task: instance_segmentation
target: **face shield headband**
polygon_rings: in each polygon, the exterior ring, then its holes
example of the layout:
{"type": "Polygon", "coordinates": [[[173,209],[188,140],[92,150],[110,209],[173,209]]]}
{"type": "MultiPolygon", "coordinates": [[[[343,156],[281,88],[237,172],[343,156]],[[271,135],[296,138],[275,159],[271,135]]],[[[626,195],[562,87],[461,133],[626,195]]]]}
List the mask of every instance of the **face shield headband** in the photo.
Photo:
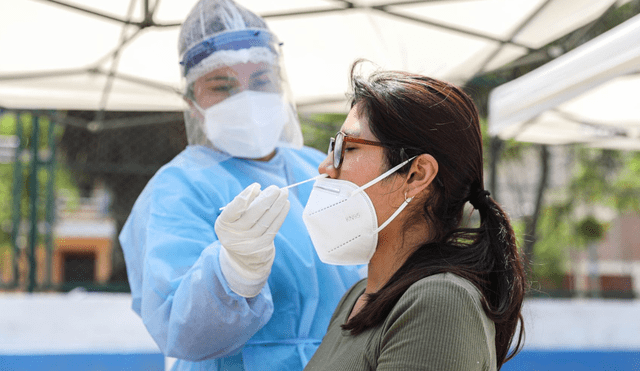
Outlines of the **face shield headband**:
{"type": "Polygon", "coordinates": [[[276,45],[281,45],[276,38],[269,31],[262,29],[247,29],[222,33],[201,42],[188,50],[184,55],[180,63],[183,71],[183,77],[186,77],[190,69],[197,65],[203,60],[215,52],[223,50],[235,50],[248,49],[252,47],[264,47],[268,48],[277,56],[276,45]]]}

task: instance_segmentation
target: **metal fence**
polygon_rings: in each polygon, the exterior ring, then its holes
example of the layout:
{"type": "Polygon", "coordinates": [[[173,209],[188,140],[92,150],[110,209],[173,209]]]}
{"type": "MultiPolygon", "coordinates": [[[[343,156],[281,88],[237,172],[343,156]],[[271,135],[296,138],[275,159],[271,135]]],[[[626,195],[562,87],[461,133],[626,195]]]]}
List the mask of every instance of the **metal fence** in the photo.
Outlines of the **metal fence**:
{"type": "MultiPolygon", "coordinates": [[[[117,237],[141,191],[157,170],[184,149],[187,144],[182,112],[106,112],[100,113],[85,111],[54,112],[36,111],[24,112],[0,111],[0,291],[69,291],[79,287],[91,291],[114,291],[125,292],[129,290],[124,259],[117,237]]],[[[306,145],[325,151],[329,139],[339,128],[346,116],[326,114],[300,117],[306,145]]],[[[581,278],[567,275],[560,286],[548,284],[540,278],[536,278],[529,296],[571,297],[575,295],[581,278]]],[[[605,298],[609,293],[618,298],[634,298],[633,280],[630,275],[602,276],[602,287],[610,289],[597,295],[605,298]]]]}
{"type": "MultiPolygon", "coordinates": [[[[78,287],[92,291],[129,291],[125,263],[117,237],[142,189],[157,170],[187,146],[182,112],[104,112],[74,111],[64,112],[32,111],[27,112],[5,111],[0,114],[0,172],[3,178],[0,184],[0,202],[3,210],[0,214],[0,288],[5,291],[68,291],[78,287]]],[[[344,115],[319,115],[301,118],[306,143],[325,152],[329,136],[333,135],[344,119],[344,115]]]]}

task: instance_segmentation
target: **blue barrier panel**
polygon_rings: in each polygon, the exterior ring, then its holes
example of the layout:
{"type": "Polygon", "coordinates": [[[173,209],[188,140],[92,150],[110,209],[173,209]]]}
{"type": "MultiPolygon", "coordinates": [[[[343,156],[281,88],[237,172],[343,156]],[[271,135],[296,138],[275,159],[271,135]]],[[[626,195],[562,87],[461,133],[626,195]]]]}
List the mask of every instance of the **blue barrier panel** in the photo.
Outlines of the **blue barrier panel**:
{"type": "Polygon", "coordinates": [[[131,296],[126,294],[92,293],[71,292],[67,294],[39,293],[35,294],[13,293],[0,293],[0,371],[41,371],[59,370],[100,371],[119,371],[123,370],[140,371],[164,371],[165,359],[144,326],[141,320],[131,308],[131,296]]]}
{"type": "Polygon", "coordinates": [[[25,371],[65,371],[69,370],[86,371],[164,371],[164,356],[160,353],[156,354],[70,354],[48,355],[4,355],[0,356],[0,370],[25,371]]]}
{"type": "Polygon", "coordinates": [[[501,371],[614,371],[640,371],[640,351],[602,351],[598,350],[590,351],[572,350],[568,351],[524,350],[501,368],[501,371]]]}

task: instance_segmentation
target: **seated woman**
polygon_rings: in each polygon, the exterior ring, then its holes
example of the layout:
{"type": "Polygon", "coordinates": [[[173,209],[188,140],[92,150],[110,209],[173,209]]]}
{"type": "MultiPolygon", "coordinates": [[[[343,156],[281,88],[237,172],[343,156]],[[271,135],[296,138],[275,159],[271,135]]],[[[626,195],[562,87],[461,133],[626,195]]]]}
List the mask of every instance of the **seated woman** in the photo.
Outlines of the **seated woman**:
{"type": "Polygon", "coordinates": [[[521,309],[526,287],[522,261],[517,249],[514,232],[506,214],[484,188],[482,140],[477,110],[471,99],[456,86],[427,77],[403,72],[378,71],[365,80],[356,74],[357,62],[352,69],[352,107],[340,131],[331,141],[328,156],[318,169],[328,177],[316,181],[303,217],[320,259],[329,264],[368,264],[368,277],[355,285],[343,297],[333,316],[323,342],[304,370],[497,370],[522,348],[523,333],[521,309]],[[480,226],[464,228],[465,206],[468,201],[479,213],[480,226]]]}

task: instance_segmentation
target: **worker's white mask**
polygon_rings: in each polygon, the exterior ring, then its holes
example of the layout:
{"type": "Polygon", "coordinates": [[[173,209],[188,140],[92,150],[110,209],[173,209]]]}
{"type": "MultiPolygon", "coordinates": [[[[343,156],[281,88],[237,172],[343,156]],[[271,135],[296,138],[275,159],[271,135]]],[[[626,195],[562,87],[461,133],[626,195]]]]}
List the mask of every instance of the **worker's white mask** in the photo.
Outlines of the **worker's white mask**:
{"type": "Polygon", "coordinates": [[[360,188],[350,181],[326,178],[317,179],[315,183],[303,213],[303,219],[320,260],[325,263],[337,265],[368,264],[375,251],[378,239],[378,232],[386,227],[407,205],[412,199],[406,199],[403,203],[382,225],[378,226],[375,208],[370,198],[364,190],[392,174],[413,159],[412,158],[392,168],[360,188]]]}
{"type": "Polygon", "coordinates": [[[282,134],[283,128],[289,117],[289,109],[281,94],[275,93],[246,90],[230,97],[204,110],[196,105],[204,117],[206,135],[216,148],[235,157],[246,158],[260,158],[268,155],[274,151],[282,134]]]}

